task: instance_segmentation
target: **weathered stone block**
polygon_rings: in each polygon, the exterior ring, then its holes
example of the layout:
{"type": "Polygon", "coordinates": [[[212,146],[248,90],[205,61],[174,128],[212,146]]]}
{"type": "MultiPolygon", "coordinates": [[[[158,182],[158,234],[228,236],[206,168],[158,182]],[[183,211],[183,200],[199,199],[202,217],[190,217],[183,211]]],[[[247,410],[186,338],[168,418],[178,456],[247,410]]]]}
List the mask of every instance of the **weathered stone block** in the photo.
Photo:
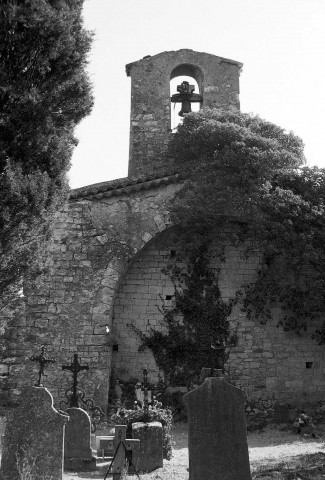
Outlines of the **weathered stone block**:
{"type": "Polygon", "coordinates": [[[150,472],[158,468],[163,467],[163,439],[162,424],[159,422],[151,422],[149,423],[137,422],[132,424],[132,438],[140,440],[140,450],[136,467],[139,472],[150,472]]]}

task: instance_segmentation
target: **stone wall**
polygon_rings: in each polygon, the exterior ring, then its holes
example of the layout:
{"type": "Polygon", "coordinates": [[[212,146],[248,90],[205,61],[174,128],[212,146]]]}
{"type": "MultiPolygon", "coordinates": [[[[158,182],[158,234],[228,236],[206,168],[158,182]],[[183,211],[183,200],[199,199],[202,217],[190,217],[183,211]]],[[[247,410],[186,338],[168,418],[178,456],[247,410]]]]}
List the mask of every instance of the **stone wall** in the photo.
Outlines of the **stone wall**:
{"type": "Polygon", "coordinates": [[[145,175],[161,174],[173,171],[173,166],[169,159],[164,155],[171,134],[171,105],[170,80],[181,75],[193,77],[198,83],[200,87],[200,93],[203,97],[202,107],[230,108],[239,109],[239,75],[242,64],[235,61],[209,54],[186,49],[176,51],[164,52],[154,56],[148,56],[126,66],[127,75],[132,78],[131,91],[131,112],[130,135],[129,176],[134,177],[145,175]]]}
{"type": "MultiPolygon", "coordinates": [[[[78,353],[82,364],[89,364],[89,371],[80,373],[80,385],[95,402],[105,408],[107,403],[110,373],[112,365],[117,376],[125,380],[134,377],[141,378],[142,368],[147,367],[151,381],[157,380],[158,372],[151,351],[137,352],[141,342],[131,325],[144,332],[150,328],[163,329],[161,307],[164,301],[166,306],[172,305],[173,287],[169,279],[162,273],[172,248],[169,239],[168,201],[179,187],[177,176],[141,182],[126,180],[89,187],[72,192],[70,201],[57,216],[47,260],[48,272],[33,284],[26,284],[24,288],[26,311],[21,306],[18,314],[13,317],[1,337],[2,362],[10,366],[9,376],[2,379],[2,401],[15,401],[22,386],[29,386],[36,383],[38,366],[29,360],[30,355],[38,355],[42,344],[46,344],[48,356],[56,358],[57,363],[48,367],[45,383],[57,401],[64,398],[64,392],[71,384],[71,374],[62,370],[61,365],[71,363],[74,353],[78,353]],[[110,333],[106,334],[106,326],[110,327],[110,333]]],[[[282,314],[280,305],[273,305],[273,318],[265,326],[247,319],[238,306],[232,312],[231,323],[238,327],[239,343],[231,352],[228,364],[230,379],[248,392],[250,398],[274,398],[280,401],[315,400],[322,398],[325,388],[323,357],[323,347],[317,345],[306,335],[301,338],[292,333],[285,333],[277,324],[282,314]]],[[[258,251],[246,260],[234,246],[226,245],[226,262],[221,264],[221,292],[225,298],[232,298],[242,285],[253,280],[261,265],[258,251]]]]}
{"type": "MultiPolygon", "coordinates": [[[[306,335],[301,338],[293,333],[285,333],[281,327],[277,328],[277,324],[283,313],[279,305],[274,305],[272,309],[272,319],[265,326],[248,319],[238,306],[234,307],[231,317],[231,325],[238,328],[238,345],[232,349],[227,367],[227,372],[232,382],[246,390],[250,399],[262,398],[293,402],[318,400],[323,397],[325,389],[323,358],[323,347],[317,345],[306,335]]],[[[161,272],[167,263],[173,245],[169,243],[169,237],[164,232],[150,242],[140,253],[129,268],[115,298],[113,320],[118,346],[118,350],[113,353],[112,365],[115,373],[120,379],[141,378],[142,368],[147,368],[151,381],[158,381],[158,371],[151,350],[138,351],[141,341],[140,337],[130,325],[145,333],[151,328],[165,331],[161,309],[162,305],[172,305],[173,287],[171,281],[161,272]]],[[[220,289],[224,298],[233,298],[241,286],[254,280],[256,273],[261,266],[261,257],[258,252],[248,258],[243,259],[242,250],[229,245],[225,249],[226,261],[216,266],[221,267],[220,280],[220,289]]]]}
{"type": "Polygon", "coordinates": [[[113,335],[106,333],[106,326],[111,327],[112,307],[119,282],[128,268],[129,262],[145,244],[159,232],[166,229],[168,220],[166,203],[178,187],[174,183],[177,177],[170,177],[137,183],[126,179],[72,192],[70,202],[58,213],[48,251],[47,272],[33,284],[26,283],[24,287],[26,314],[13,317],[2,337],[3,341],[2,359],[11,367],[8,379],[18,395],[21,387],[36,384],[38,366],[28,358],[40,354],[42,344],[46,345],[48,356],[56,359],[57,363],[46,368],[48,376],[44,379],[56,402],[64,397],[65,390],[72,384],[72,374],[62,370],[61,366],[71,364],[74,352],[79,354],[81,363],[89,365],[89,371],[80,373],[79,385],[85,390],[87,396],[94,398],[95,402],[105,408],[107,404],[113,335]]]}

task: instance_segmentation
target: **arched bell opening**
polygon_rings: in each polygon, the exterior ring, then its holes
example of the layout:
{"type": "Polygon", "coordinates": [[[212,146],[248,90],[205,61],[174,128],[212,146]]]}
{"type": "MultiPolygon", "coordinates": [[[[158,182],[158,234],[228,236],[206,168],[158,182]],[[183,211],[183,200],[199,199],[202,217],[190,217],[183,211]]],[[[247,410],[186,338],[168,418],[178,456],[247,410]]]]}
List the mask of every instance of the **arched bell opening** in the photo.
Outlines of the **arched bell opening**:
{"type": "Polygon", "coordinates": [[[201,69],[195,65],[185,64],[181,64],[172,71],[170,78],[171,112],[171,130],[174,132],[179,124],[183,122],[184,115],[193,111],[198,111],[202,106],[203,98],[201,94],[203,79],[203,73],[201,69]]]}

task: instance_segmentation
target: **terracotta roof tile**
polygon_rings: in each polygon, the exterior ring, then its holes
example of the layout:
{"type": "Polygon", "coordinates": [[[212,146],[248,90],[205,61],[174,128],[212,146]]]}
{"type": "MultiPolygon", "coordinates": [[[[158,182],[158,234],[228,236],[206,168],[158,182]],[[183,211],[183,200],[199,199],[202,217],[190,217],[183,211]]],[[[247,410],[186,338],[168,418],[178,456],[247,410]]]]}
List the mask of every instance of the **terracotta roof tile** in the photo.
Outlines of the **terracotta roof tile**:
{"type": "Polygon", "coordinates": [[[176,173],[162,177],[150,177],[134,179],[126,178],[95,184],[71,190],[69,198],[70,201],[85,199],[90,199],[88,200],[96,199],[109,198],[114,196],[127,195],[133,192],[138,192],[142,190],[148,190],[159,186],[177,182],[181,180],[181,176],[177,173],[176,173]]]}

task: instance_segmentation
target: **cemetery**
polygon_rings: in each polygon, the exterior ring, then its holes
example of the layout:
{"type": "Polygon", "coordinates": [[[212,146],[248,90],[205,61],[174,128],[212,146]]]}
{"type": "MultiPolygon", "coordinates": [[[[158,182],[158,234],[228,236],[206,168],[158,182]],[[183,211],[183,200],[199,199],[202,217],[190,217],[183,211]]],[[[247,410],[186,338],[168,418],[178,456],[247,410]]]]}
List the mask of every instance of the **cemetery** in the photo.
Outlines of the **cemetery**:
{"type": "Polygon", "coordinates": [[[156,398],[148,378],[148,372],[144,368],[142,381],[135,384],[133,409],[123,393],[123,385],[118,381],[115,395],[110,408],[110,415],[103,414],[94,427],[88,413],[81,408],[83,390],[79,385],[78,374],[82,372],[76,356],[71,364],[73,377],[69,407],[64,411],[54,407],[52,394],[44,385],[46,377],[45,348],[40,355],[30,357],[31,362],[38,356],[39,371],[35,386],[24,388],[20,404],[8,413],[5,423],[1,422],[1,456],[0,479],[5,480],[59,480],[112,478],[116,480],[131,478],[170,480],[194,480],[202,478],[209,480],[294,479],[321,479],[324,475],[325,443],[325,404],[323,408],[323,418],[318,417],[318,422],[302,413],[296,419],[288,409],[280,408],[273,420],[261,430],[246,431],[250,412],[245,409],[248,394],[228,383],[220,368],[202,368],[200,384],[182,396],[186,411],[186,421],[173,422],[172,412],[163,406],[156,398]]]}
{"type": "MultiPolygon", "coordinates": [[[[43,267],[33,276],[26,275],[16,294],[14,306],[1,316],[0,343],[0,428],[1,450],[0,480],[89,480],[93,479],[194,480],[305,480],[325,478],[325,392],[322,318],[318,307],[304,312],[303,324],[288,314],[283,298],[290,298],[292,309],[300,310],[300,285],[305,274],[313,285],[313,268],[303,269],[295,284],[282,293],[293,276],[286,271],[290,262],[275,247],[272,259],[264,252],[271,242],[247,236],[257,222],[242,212],[241,198],[217,199],[218,217],[212,227],[201,219],[213,217],[216,205],[208,212],[199,210],[194,222],[183,222],[187,214],[202,203],[191,192],[198,179],[186,190],[190,167],[175,168],[181,140],[189,146],[185,156],[207,159],[210,141],[218,127],[217,147],[227,137],[224,148],[230,181],[234,176],[229,152],[238,149],[240,159],[253,151],[252,158],[267,146],[270,156],[301,159],[301,140],[258,118],[240,115],[239,78],[243,63],[203,52],[183,49],[147,56],[126,66],[126,74],[131,80],[130,153],[128,177],[71,190],[52,217],[50,233],[42,254],[43,267]],[[179,116],[184,119],[183,130],[172,124],[172,107],[180,106],[179,116]],[[269,290],[265,280],[272,266],[278,275],[269,290]],[[193,203],[174,211],[186,192],[193,203]],[[199,113],[189,117],[196,104],[199,113]],[[306,322],[314,331],[308,336],[306,322]]],[[[220,152],[215,148],[211,158],[219,160],[220,152]]]]}

